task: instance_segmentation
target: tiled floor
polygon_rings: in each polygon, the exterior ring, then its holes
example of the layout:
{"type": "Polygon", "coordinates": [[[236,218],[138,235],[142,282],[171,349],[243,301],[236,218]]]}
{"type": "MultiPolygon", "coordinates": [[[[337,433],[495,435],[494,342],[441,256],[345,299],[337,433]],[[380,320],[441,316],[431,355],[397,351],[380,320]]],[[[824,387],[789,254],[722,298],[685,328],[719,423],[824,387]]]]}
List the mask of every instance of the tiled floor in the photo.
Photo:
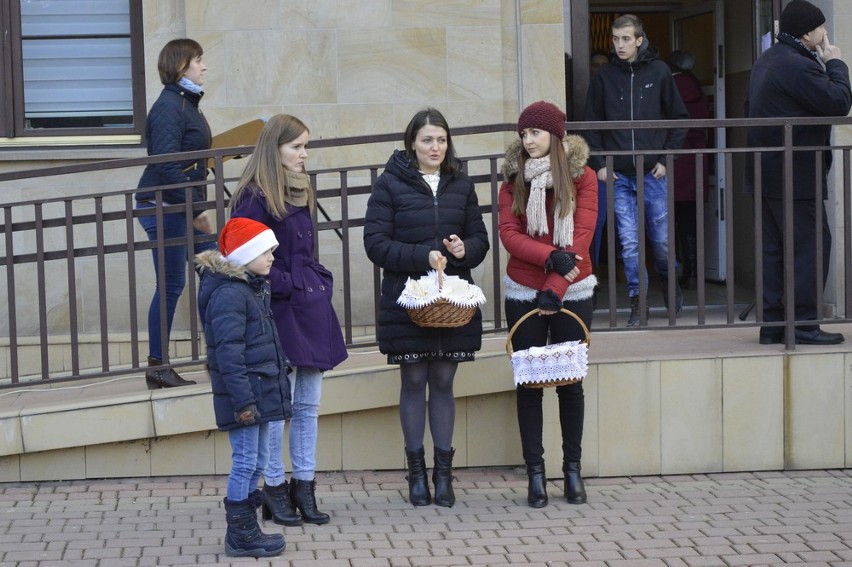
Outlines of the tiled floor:
{"type": "Polygon", "coordinates": [[[333,516],[329,525],[288,528],[267,524],[264,530],[286,534],[287,548],[277,559],[231,559],[223,554],[225,477],[189,477],[10,484],[0,485],[0,565],[26,567],[87,566],[97,567],[193,564],[206,565],[261,565],[343,567],[407,567],[479,565],[681,567],[769,565],[852,565],[852,470],[718,474],[685,476],[588,479],[588,504],[571,506],[562,499],[559,482],[549,484],[550,505],[537,511],[526,505],[526,478],[520,469],[456,469],[456,504],[453,508],[413,507],[406,502],[407,490],[403,471],[330,473],[317,476],[320,508],[333,516]]]}

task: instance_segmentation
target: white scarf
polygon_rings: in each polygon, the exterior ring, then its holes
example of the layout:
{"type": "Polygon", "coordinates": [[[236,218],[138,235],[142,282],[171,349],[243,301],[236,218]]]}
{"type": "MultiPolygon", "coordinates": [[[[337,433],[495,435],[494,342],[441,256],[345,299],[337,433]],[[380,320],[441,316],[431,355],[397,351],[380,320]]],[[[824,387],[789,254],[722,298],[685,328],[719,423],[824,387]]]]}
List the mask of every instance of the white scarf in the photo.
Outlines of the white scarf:
{"type": "MultiPolygon", "coordinates": [[[[526,209],[527,223],[527,232],[532,236],[545,235],[549,232],[547,220],[546,205],[546,190],[553,187],[553,181],[551,172],[550,155],[540,158],[531,158],[526,161],[524,171],[524,179],[531,185],[526,209]]],[[[573,242],[574,221],[573,220],[573,210],[563,218],[561,214],[561,204],[557,201],[554,207],[554,227],[553,244],[558,247],[571,246],[573,242]]]]}

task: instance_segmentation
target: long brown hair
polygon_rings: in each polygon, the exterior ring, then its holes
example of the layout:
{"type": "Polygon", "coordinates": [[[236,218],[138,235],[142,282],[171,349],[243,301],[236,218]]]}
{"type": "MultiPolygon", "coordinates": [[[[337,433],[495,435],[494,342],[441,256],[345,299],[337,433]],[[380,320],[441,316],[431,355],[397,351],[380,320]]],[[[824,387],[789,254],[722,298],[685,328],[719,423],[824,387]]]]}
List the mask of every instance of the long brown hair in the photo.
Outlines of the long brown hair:
{"type": "MultiPolygon", "coordinates": [[[[282,219],[286,213],[286,199],[290,193],[285,167],[281,164],[280,146],[294,140],[309,130],[303,122],[294,116],[283,114],[276,114],[268,120],[261,132],[254,150],[244,170],[230,201],[232,208],[241,199],[247,186],[254,185],[260,189],[266,199],[269,213],[278,220],[282,219]]],[[[312,208],[314,199],[312,187],[308,183],[308,205],[312,208]]]]}
{"type": "MultiPolygon", "coordinates": [[[[561,139],[551,133],[551,139],[549,152],[554,191],[554,205],[559,202],[561,211],[562,218],[574,213],[576,194],[574,182],[570,174],[570,169],[567,156],[561,139]]],[[[526,208],[529,195],[529,187],[524,175],[525,165],[530,156],[522,144],[518,160],[518,170],[514,183],[512,209],[512,214],[519,217],[526,215],[526,208]]]]}

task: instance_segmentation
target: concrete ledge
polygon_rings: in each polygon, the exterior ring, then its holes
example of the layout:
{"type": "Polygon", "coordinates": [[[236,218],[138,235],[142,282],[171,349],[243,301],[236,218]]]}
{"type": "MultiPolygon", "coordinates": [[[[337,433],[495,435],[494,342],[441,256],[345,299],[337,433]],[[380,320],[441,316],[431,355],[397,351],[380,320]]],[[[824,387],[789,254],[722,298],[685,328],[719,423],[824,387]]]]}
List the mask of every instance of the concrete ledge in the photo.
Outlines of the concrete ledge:
{"type": "MultiPolygon", "coordinates": [[[[852,403],[843,393],[852,386],[852,353],[849,346],[800,348],[787,352],[780,345],[758,346],[755,328],[690,331],[636,331],[595,334],[589,373],[584,383],[586,402],[583,469],[586,476],[613,476],[846,467],[852,465],[852,403]]],[[[197,385],[168,390],[148,391],[142,377],[50,388],[25,388],[0,395],[0,481],[228,473],[230,452],[227,436],[215,430],[208,376],[196,372],[197,385]]],[[[394,469],[405,467],[398,418],[398,367],[385,364],[384,356],[374,351],[353,351],[348,361],[325,376],[317,463],[320,470],[394,469]]],[[[521,464],[510,364],[504,352],[504,337],[488,337],[476,362],[461,364],[455,380],[457,467],[521,464]]],[[[555,392],[546,389],[544,441],[551,472],[558,475],[561,440],[555,392]]]]}

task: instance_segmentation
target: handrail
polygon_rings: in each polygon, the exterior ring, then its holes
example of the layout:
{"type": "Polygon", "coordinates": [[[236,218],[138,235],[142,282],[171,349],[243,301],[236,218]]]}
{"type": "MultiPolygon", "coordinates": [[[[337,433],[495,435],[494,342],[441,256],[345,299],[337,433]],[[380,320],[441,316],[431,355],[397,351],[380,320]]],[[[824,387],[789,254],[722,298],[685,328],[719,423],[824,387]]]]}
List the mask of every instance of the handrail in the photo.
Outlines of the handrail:
{"type": "MultiPolygon", "coordinates": [[[[1,184],[66,175],[98,175],[103,171],[137,168],[153,163],[212,158],[218,166],[207,181],[209,201],[136,210],[133,198],[135,186],[86,195],[63,194],[0,204],[0,268],[5,269],[6,291],[0,298],[8,304],[6,319],[0,318],[0,349],[7,348],[11,375],[4,377],[0,367],[0,389],[34,378],[50,382],[139,372],[139,349],[127,360],[110,352],[116,333],[140,340],[138,311],[152,284],[148,251],[186,243],[175,239],[153,242],[139,236],[138,217],[153,214],[178,213],[190,219],[197,210],[215,209],[221,227],[228,201],[221,164],[227,157],[250,154],[254,147],[239,146],[178,154],[117,159],[0,173],[1,184]],[[99,355],[94,365],[81,363],[80,345],[86,337],[97,342],[99,355]],[[67,338],[71,348],[65,356],[72,362],[59,370],[52,349],[67,338]],[[36,347],[39,356],[24,359],[23,352],[36,347]]],[[[363,205],[376,177],[385,165],[381,164],[352,164],[310,171],[317,194],[317,251],[323,263],[332,264],[342,293],[336,292],[347,345],[351,347],[373,346],[379,271],[371,267],[358,242],[364,222],[363,205]]],[[[614,122],[568,122],[569,132],[631,128],[727,128],[776,127],[786,130],[785,145],[759,148],[738,147],[666,150],[667,168],[685,154],[722,155],[728,184],[723,195],[728,226],[727,252],[730,258],[750,249],[759,260],[760,222],[757,210],[755,223],[733,230],[733,200],[742,176],[734,180],[735,161],[765,152],[837,151],[843,158],[834,160],[841,180],[837,187],[838,200],[846,204],[835,239],[843,242],[843,255],[834,254],[835,269],[846,276],[832,301],[839,315],[821,322],[849,322],[852,311],[852,214],[852,145],[790,146],[792,129],[803,124],[852,125],[852,117],[833,118],[744,119],[614,122]]],[[[501,292],[503,251],[499,242],[496,205],[501,178],[502,151],[460,157],[479,190],[481,211],[490,230],[491,252],[479,272],[489,301],[483,309],[486,333],[505,332],[501,292]]],[[[735,299],[734,262],[728,264],[730,279],[724,283],[724,313],[715,319],[706,317],[714,309],[707,304],[704,281],[699,284],[694,316],[677,318],[670,312],[664,324],[658,316],[652,329],[662,331],[690,328],[758,327],[762,311],[759,305],[754,323],[736,317],[749,302],[735,299]]],[[[607,310],[597,321],[593,332],[631,332],[621,321],[616,278],[607,279],[607,310]]],[[[455,128],[452,136],[497,136],[490,144],[501,149],[516,131],[513,123],[455,128]]],[[[401,141],[400,133],[311,140],[314,149],[401,141]]],[[[199,337],[185,334],[195,326],[192,320],[176,332],[189,342],[191,354],[171,361],[177,367],[203,363],[199,337]]],[[[616,273],[615,246],[610,245],[607,270],[616,273]]],[[[760,262],[756,260],[754,293],[760,295],[760,262]]],[[[187,188],[187,183],[152,188],[153,192],[187,188]]],[[[195,298],[189,297],[190,310],[183,318],[193,317],[195,298]]],[[[788,319],[784,324],[789,337],[796,322],[788,319]]],[[[635,152],[604,152],[607,159],[635,152]]],[[[669,268],[673,271],[676,256],[670,246],[669,268]]],[[[214,241],[216,235],[196,237],[195,242],[214,241]]],[[[615,231],[610,222],[606,237],[614,242],[615,231]]],[[[652,302],[642,291],[643,305],[652,302]]],[[[634,154],[661,153],[650,150],[634,154]]],[[[607,207],[612,211],[611,193],[607,207]]]]}

